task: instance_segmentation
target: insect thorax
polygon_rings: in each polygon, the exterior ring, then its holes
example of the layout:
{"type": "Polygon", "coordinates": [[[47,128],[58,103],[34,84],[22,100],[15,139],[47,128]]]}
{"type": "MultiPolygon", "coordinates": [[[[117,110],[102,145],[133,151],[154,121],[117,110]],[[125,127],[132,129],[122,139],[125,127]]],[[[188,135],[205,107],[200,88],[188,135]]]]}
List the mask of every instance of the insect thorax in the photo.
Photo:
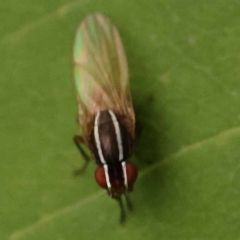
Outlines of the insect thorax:
{"type": "Polygon", "coordinates": [[[101,166],[105,164],[113,167],[119,165],[122,161],[126,161],[130,156],[132,152],[132,148],[133,146],[131,137],[127,129],[121,121],[120,117],[117,117],[112,110],[104,110],[97,113],[95,117],[94,128],[93,132],[91,134],[90,139],[90,143],[92,151],[96,160],[96,163],[101,166]]]}

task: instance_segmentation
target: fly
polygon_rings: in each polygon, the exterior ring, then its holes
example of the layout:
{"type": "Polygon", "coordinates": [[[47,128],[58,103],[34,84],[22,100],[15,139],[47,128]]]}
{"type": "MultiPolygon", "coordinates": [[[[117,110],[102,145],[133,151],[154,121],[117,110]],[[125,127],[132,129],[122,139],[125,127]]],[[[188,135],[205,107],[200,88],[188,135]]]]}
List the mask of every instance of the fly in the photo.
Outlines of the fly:
{"type": "Polygon", "coordinates": [[[86,17],[80,24],[77,30],[76,35],[73,54],[75,83],[78,107],[78,122],[83,135],[74,137],[74,141],[80,152],[86,161],[83,167],[76,172],[80,173],[85,169],[90,159],[82,147],[84,143],[90,150],[97,165],[95,173],[95,180],[102,188],[106,189],[111,197],[118,200],[121,210],[121,221],[125,220],[125,213],[121,197],[124,194],[128,207],[132,208],[127,194],[132,191],[135,180],[136,181],[138,173],[136,165],[130,161],[135,140],[135,116],[129,88],[128,66],[124,48],[118,31],[108,18],[101,14],[97,13],[86,17]]]}

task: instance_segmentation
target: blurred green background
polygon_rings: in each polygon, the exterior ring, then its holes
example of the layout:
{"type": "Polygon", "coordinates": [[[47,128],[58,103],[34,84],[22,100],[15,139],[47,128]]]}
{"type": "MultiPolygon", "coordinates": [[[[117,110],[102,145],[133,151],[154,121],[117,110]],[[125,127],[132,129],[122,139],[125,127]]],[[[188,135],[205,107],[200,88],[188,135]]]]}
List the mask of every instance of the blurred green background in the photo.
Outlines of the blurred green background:
{"type": "Polygon", "coordinates": [[[0,169],[1,191],[0,202],[0,239],[16,240],[119,239],[149,239],[153,240],[198,239],[240,239],[240,203],[240,113],[239,109],[240,91],[240,2],[236,0],[169,1],[157,0],[121,0],[117,1],[71,0],[40,1],[24,0],[2,0],[0,6],[0,102],[1,106],[0,135],[0,152],[1,156],[0,169]],[[72,141],[73,135],[80,132],[76,123],[77,110],[72,75],[72,49],[75,31],[80,21],[88,14],[93,12],[101,12],[110,17],[118,28],[125,46],[129,62],[131,89],[137,116],[144,128],[135,150],[134,162],[138,163],[140,174],[131,197],[134,205],[134,211],[129,214],[125,226],[118,225],[119,211],[116,202],[110,199],[105,192],[98,187],[94,180],[95,165],[93,161],[83,176],[73,177],[72,171],[81,165],[83,161],[72,141]]]}

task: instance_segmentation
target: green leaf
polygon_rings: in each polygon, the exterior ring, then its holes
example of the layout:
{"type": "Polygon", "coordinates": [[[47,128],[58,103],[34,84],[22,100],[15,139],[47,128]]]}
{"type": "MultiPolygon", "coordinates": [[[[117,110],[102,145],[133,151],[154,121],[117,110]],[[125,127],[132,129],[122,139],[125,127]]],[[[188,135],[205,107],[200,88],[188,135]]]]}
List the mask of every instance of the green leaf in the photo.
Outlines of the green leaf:
{"type": "Polygon", "coordinates": [[[240,147],[240,115],[239,111],[240,93],[240,50],[239,46],[240,32],[240,5],[238,0],[188,1],[142,1],[125,0],[121,1],[65,0],[51,1],[18,1],[9,0],[1,2],[0,15],[0,58],[1,66],[0,77],[1,85],[0,89],[1,117],[0,125],[1,147],[0,179],[1,183],[0,214],[0,239],[18,240],[111,239],[154,239],[205,239],[239,239],[240,210],[239,206],[240,190],[240,147]],[[119,224],[119,209],[116,202],[110,199],[105,192],[98,187],[93,177],[96,166],[93,162],[82,176],[72,177],[72,171],[83,164],[83,160],[72,141],[73,135],[79,132],[75,119],[77,112],[72,76],[72,48],[76,29],[80,21],[88,14],[94,12],[102,12],[112,19],[120,31],[127,53],[131,78],[131,90],[137,116],[144,128],[136,147],[133,159],[138,165],[140,174],[131,197],[135,211],[128,213],[126,222],[123,226],[119,224]]]}

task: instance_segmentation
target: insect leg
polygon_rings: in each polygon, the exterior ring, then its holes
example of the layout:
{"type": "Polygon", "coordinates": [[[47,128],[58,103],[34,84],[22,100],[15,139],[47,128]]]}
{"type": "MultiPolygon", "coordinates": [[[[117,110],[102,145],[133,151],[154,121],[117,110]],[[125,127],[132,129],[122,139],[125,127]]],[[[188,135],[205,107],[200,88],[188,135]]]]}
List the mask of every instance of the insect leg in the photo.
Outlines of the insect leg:
{"type": "Polygon", "coordinates": [[[82,147],[82,144],[84,144],[84,141],[82,137],[78,135],[75,135],[73,139],[73,140],[79,151],[83,157],[85,161],[83,166],[80,168],[76,170],[74,170],[74,175],[78,175],[84,172],[91,158],[89,156],[84,150],[82,147]]]}
{"type": "Polygon", "coordinates": [[[129,194],[125,194],[125,196],[127,207],[129,211],[133,211],[133,206],[131,200],[129,196],[129,194]]]}
{"type": "Polygon", "coordinates": [[[118,201],[120,209],[120,223],[123,224],[124,223],[126,219],[126,215],[122,199],[123,198],[119,197],[115,199],[118,201]]]}

